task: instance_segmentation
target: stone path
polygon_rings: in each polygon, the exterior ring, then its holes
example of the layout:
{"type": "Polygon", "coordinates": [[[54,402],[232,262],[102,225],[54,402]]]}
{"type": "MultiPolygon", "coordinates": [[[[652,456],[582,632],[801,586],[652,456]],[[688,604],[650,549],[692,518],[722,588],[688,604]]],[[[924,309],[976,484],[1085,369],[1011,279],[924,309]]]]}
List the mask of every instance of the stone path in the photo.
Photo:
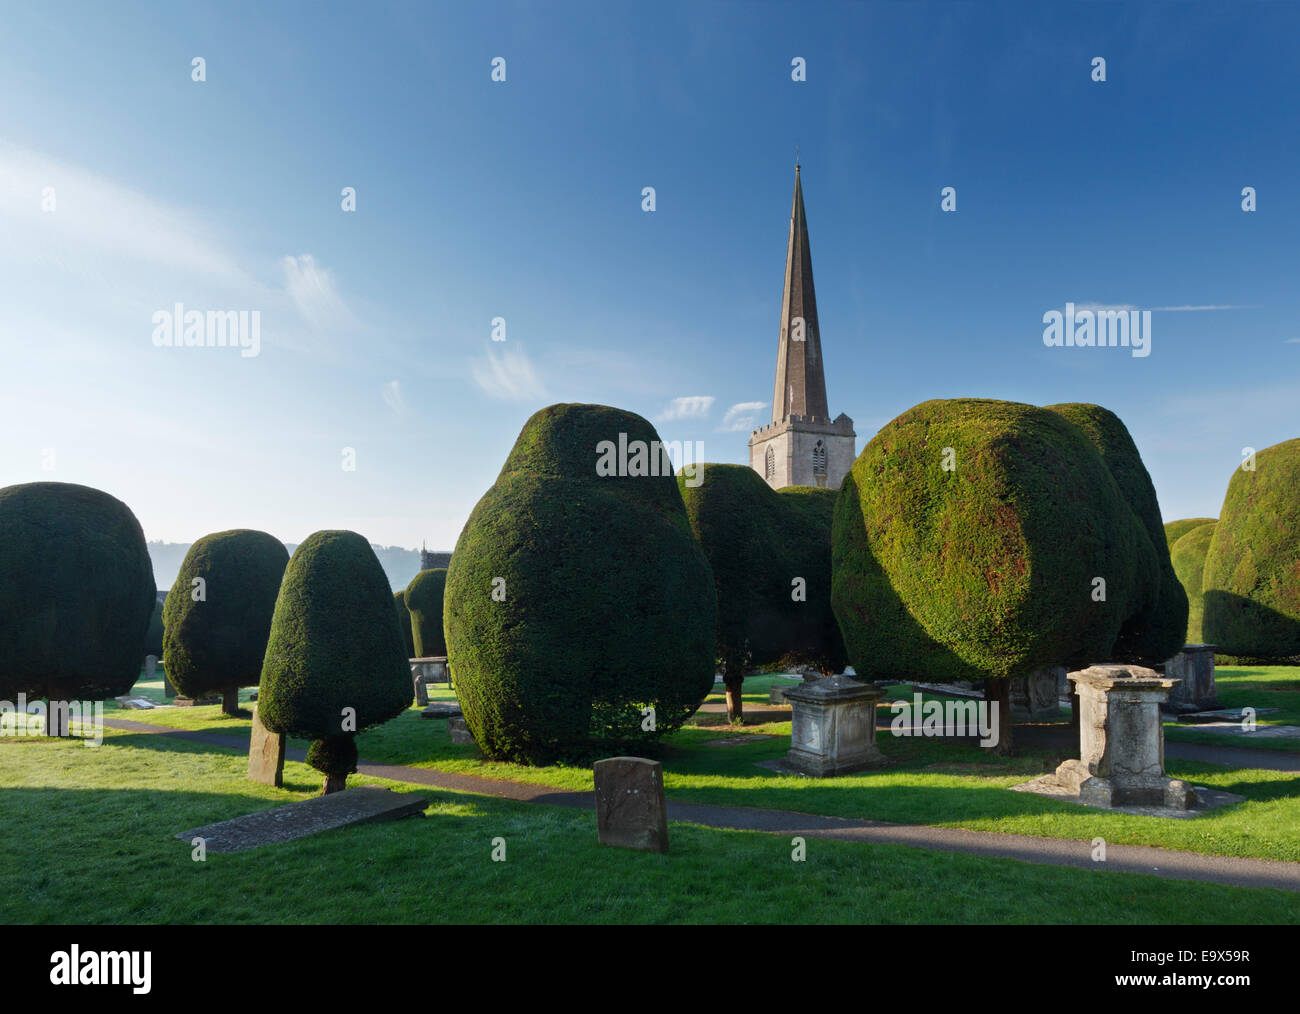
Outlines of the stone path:
{"type": "MultiPolygon", "coordinates": [[[[1105,863],[1093,862],[1090,841],[902,824],[804,814],[790,811],[669,801],[668,819],[722,829],[749,830],[785,835],[892,844],[1082,869],[1097,872],[1131,872],[1178,880],[1188,880],[1232,886],[1273,888],[1300,892],[1300,863],[1206,855],[1147,846],[1108,844],[1105,863]]],[[[546,786],[398,765],[361,762],[357,765],[359,774],[454,792],[481,794],[516,801],[594,810],[593,792],[568,792],[546,786]]],[[[122,719],[104,719],[105,726],[135,733],[163,735],[211,746],[246,751],[248,746],[241,738],[214,733],[174,729],[122,719]]],[[[289,749],[287,759],[305,761],[305,750],[289,749]]],[[[1222,756],[1228,748],[1203,748],[1222,756]]]]}

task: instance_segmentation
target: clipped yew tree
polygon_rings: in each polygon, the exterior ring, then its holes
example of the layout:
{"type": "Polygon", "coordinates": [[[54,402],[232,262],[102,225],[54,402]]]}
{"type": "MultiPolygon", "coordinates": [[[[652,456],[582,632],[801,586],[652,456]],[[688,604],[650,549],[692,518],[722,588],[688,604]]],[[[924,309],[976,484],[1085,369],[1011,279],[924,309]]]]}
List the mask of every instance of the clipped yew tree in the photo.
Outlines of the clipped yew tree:
{"type": "Polygon", "coordinates": [[[408,658],[416,657],[414,646],[411,615],[405,600],[405,590],[393,593],[394,605],[408,658]]]}
{"type": "Polygon", "coordinates": [[[716,651],[726,687],[728,717],[733,723],[743,720],[742,681],[749,666],[782,662],[813,665],[824,672],[841,671],[847,658],[831,605],[831,525],[837,491],[795,486],[775,491],[750,467],[730,464],[707,464],[697,473],[704,481],[679,473],[678,482],[690,524],[712,568],[718,611],[716,651]]]}
{"type": "Polygon", "coordinates": [[[258,684],[280,584],[290,557],[281,541],[262,531],[239,529],[208,534],[190,545],[164,607],[163,657],[167,677],[182,695],[198,700],[214,693],[222,696],[222,713],[238,716],[238,688],[258,684]]]}
{"type": "Polygon", "coordinates": [[[1172,564],[1188,598],[1189,610],[1186,639],[1187,643],[1204,643],[1203,624],[1204,603],[1203,590],[1203,574],[1208,550],[1217,523],[1212,521],[1185,530],[1183,535],[1174,543],[1171,552],[1172,564]]]}
{"type": "Polygon", "coordinates": [[[163,601],[156,600],[149,624],[146,638],[145,649],[146,655],[151,655],[160,660],[163,655],[163,635],[164,631],[163,616],[163,601]]]}
{"type": "Polygon", "coordinates": [[[842,484],[834,512],[832,601],[853,667],[861,679],[918,680],[985,678],[986,699],[999,702],[1001,752],[1011,751],[1008,679],[1048,665],[1079,666],[1106,659],[1126,622],[1152,599],[1137,564],[1147,535],[1088,436],[1058,413],[1028,405],[992,400],[958,399],[923,402],[884,426],[865,447],[842,484]]]}
{"type": "MultiPolygon", "coordinates": [[[[156,599],[152,567],[141,525],[128,506],[105,492],[78,484],[38,482],[0,488],[0,697],[13,702],[19,693],[52,701],[101,700],[127,693],[140,675],[149,624],[156,599]]],[[[49,708],[46,728],[51,734],[66,735],[67,725],[49,708]]]]}
{"type": "Polygon", "coordinates": [[[1217,519],[1211,518],[1193,518],[1191,519],[1181,519],[1169,522],[1164,525],[1164,530],[1167,543],[1172,554],[1174,544],[1184,535],[1196,528],[1206,525],[1213,525],[1217,519]]]}
{"type": "Polygon", "coordinates": [[[559,404],[538,411],[526,423],[494,484],[473,509],[453,553],[446,578],[444,617],[449,663],[469,730],[487,756],[534,764],[642,748],[679,727],[697,708],[713,686],[715,668],[716,602],[710,567],[690,527],[670,462],[658,452],[658,435],[649,421],[632,413],[601,405],[559,404]]]}
{"type": "Polygon", "coordinates": [[[1140,524],[1146,538],[1139,538],[1139,584],[1150,590],[1147,603],[1125,622],[1110,652],[1115,660],[1149,666],[1160,665],[1181,651],[1186,641],[1189,605],[1185,591],[1174,570],[1154,485],[1126,425],[1113,412],[1095,404],[1076,403],[1047,406],[1051,410],[1076,425],[1094,446],[1140,524]]]}
{"type": "Polygon", "coordinates": [[[1300,439],[1293,439],[1256,452],[1253,471],[1243,466],[1234,471],[1207,551],[1203,575],[1204,608],[1203,635],[1206,642],[1215,644],[1221,652],[1251,660],[1286,662],[1300,655],[1300,439]]]}
{"type": "Polygon", "coordinates": [[[441,657],[447,654],[444,633],[443,602],[447,573],[445,568],[422,570],[412,580],[405,590],[405,600],[410,613],[414,657],[441,657]]]}
{"type": "Polygon", "coordinates": [[[306,762],[325,775],[322,795],[346,788],[346,776],[357,769],[356,733],[395,718],[411,704],[413,694],[405,648],[388,580],[370,544],[359,534],[348,531],[318,531],[307,538],[295,551],[284,574],[274,612],[259,687],[258,715],[269,730],[311,740],[306,762]]]}

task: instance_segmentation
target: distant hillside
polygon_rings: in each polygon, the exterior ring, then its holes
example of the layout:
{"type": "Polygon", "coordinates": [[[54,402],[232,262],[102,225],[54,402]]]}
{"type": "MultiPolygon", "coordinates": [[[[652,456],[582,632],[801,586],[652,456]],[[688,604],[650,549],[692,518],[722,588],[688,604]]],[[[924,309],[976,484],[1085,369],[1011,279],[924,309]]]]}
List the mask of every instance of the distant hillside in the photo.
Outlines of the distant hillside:
{"type": "MultiPolygon", "coordinates": [[[[391,588],[395,591],[403,589],[420,570],[420,554],[418,550],[394,546],[389,547],[371,544],[388,578],[391,588]]],[[[185,556],[192,544],[157,542],[152,541],[147,543],[154,570],[155,582],[158,589],[165,591],[170,589],[175,580],[185,556]]],[[[291,555],[296,548],[296,544],[285,544],[291,555]]],[[[450,553],[444,555],[449,559],[450,553]]]]}

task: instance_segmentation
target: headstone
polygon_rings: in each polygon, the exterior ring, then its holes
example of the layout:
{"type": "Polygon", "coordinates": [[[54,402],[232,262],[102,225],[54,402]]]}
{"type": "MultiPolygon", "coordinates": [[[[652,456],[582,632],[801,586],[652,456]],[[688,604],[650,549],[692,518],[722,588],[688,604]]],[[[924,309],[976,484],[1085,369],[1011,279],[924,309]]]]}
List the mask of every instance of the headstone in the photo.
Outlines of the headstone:
{"type": "Polygon", "coordinates": [[[632,757],[613,757],[597,761],[594,766],[595,795],[599,843],[612,846],[661,853],[668,852],[668,833],[666,807],[661,764],[654,760],[632,757]]]}
{"type": "Polygon", "coordinates": [[[1041,721],[1056,717],[1059,709],[1060,683],[1066,674],[1065,666],[1050,666],[1035,670],[1025,676],[1012,678],[1009,686],[1012,721],[1041,721]]]}
{"type": "Polygon", "coordinates": [[[1078,792],[1080,802],[1103,807],[1142,806],[1189,810],[1197,805],[1196,791],[1190,783],[1165,776],[1163,727],[1159,708],[1177,681],[1140,666],[1096,665],[1068,674],[1078,690],[1080,702],[1080,758],[1059,764],[1053,779],[1064,788],[1078,792]]]}
{"type": "Polygon", "coordinates": [[[437,701],[428,704],[421,713],[421,718],[434,719],[447,719],[461,717],[463,713],[459,705],[455,702],[437,701]]]}
{"type": "Polygon", "coordinates": [[[277,787],[283,787],[283,771],[285,760],[286,735],[282,733],[273,733],[264,726],[259,717],[257,707],[253,706],[252,710],[250,746],[247,777],[253,781],[277,787]]]}
{"type": "Polygon", "coordinates": [[[412,794],[398,795],[388,789],[374,786],[361,786],[280,806],[221,822],[181,832],[174,836],[188,844],[196,837],[204,838],[206,850],[212,853],[230,853],[269,844],[289,841],[324,831],[358,824],[389,820],[422,813],[430,805],[426,798],[412,794]]]}
{"type": "Polygon", "coordinates": [[[411,670],[413,681],[415,700],[416,705],[422,707],[429,704],[426,683],[422,667],[418,665],[412,665],[411,670]]]}
{"type": "Polygon", "coordinates": [[[427,685],[431,683],[445,683],[451,685],[450,671],[447,658],[443,656],[430,656],[410,659],[411,672],[414,688],[416,704],[422,707],[428,704],[427,685]]]}
{"type": "Polygon", "coordinates": [[[170,682],[164,670],[163,681],[163,692],[165,697],[169,698],[173,698],[177,696],[177,690],[170,682]]]}
{"type": "Polygon", "coordinates": [[[1177,713],[1209,710],[1219,707],[1215,682],[1215,665],[1214,656],[1217,646],[1206,644],[1188,644],[1164,665],[1165,676],[1182,681],[1170,691],[1166,709],[1177,713]]]}
{"type": "Polygon", "coordinates": [[[146,680],[152,680],[156,677],[157,661],[157,656],[150,654],[145,657],[144,672],[146,680]]]}
{"type": "Polygon", "coordinates": [[[463,717],[450,717],[447,721],[447,728],[451,743],[455,745],[474,745],[474,740],[463,717]]]}
{"type": "Polygon", "coordinates": [[[850,773],[885,763],[886,759],[876,746],[876,706],[885,693],[883,687],[859,682],[847,676],[837,675],[786,690],[786,699],[792,706],[792,729],[791,748],[784,761],[788,766],[804,773],[821,777],[828,777],[850,773]]]}
{"type": "Polygon", "coordinates": [[[775,705],[781,705],[787,703],[785,695],[787,691],[794,688],[794,685],[772,685],[769,691],[769,703],[775,705]]]}

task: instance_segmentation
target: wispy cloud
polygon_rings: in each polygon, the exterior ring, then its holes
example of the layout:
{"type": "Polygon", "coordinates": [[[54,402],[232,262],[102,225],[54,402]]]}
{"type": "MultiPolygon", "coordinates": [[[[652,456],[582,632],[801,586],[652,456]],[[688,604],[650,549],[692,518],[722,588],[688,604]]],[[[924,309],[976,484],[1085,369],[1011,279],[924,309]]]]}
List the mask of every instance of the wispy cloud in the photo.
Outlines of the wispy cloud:
{"type": "Polygon", "coordinates": [[[1156,306],[1143,307],[1133,304],[1114,304],[1090,302],[1075,303],[1076,311],[1122,311],[1149,310],[1155,312],[1194,312],[1239,310],[1259,308],[1260,304],[1246,305],[1222,304],[1184,305],[1156,306]]]}
{"type": "Polygon", "coordinates": [[[718,428],[720,432],[750,431],[757,427],[758,419],[758,413],[767,406],[768,402],[742,402],[728,408],[718,428]]]}
{"type": "Polygon", "coordinates": [[[675,398],[652,420],[657,423],[705,417],[716,399],[712,396],[687,396],[675,398]]]}
{"type": "Polygon", "coordinates": [[[527,354],[520,346],[501,350],[489,348],[485,360],[472,363],[471,368],[473,379],[483,392],[494,398],[519,401],[546,398],[546,390],[527,354]]]}
{"type": "Polygon", "coordinates": [[[281,261],[286,290],[302,318],[314,329],[320,331],[355,324],[355,319],[339,293],[332,273],[320,266],[311,254],[303,254],[298,256],[285,256],[281,261]]]}
{"type": "Polygon", "coordinates": [[[88,253],[92,272],[131,260],[183,270],[225,285],[251,285],[250,277],[198,217],[81,168],[12,144],[0,144],[0,216],[6,220],[15,250],[50,259],[69,267],[84,267],[88,253]]]}
{"type": "Polygon", "coordinates": [[[1284,343],[1291,344],[1300,344],[1300,338],[1291,338],[1285,340],[1284,343]]]}
{"type": "Polygon", "coordinates": [[[381,395],[386,405],[398,416],[404,416],[407,412],[407,406],[398,380],[393,380],[385,384],[382,390],[381,395]]]}

